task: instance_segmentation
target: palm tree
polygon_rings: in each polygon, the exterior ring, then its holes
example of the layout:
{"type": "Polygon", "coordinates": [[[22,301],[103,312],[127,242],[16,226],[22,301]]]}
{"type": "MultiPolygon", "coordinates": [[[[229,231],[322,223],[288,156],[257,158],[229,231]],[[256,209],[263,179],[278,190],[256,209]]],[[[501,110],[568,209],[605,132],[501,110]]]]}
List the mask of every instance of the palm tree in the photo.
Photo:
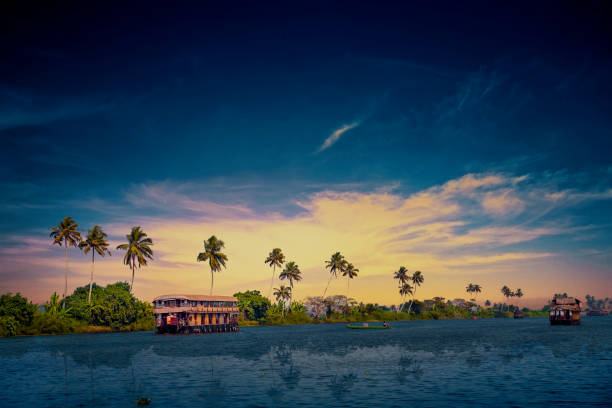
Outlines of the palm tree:
{"type": "Polygon", "coordinates": [[[345,268],[342,272],[343,276],[347,276],[347,296],[346,294],[347,310],[348,308],[349,292],[349,288],[350,280],[353,279],[358,276],[359,270],[360,269],[355,268],[353,264],[348,262],[345,268]]]}
{"type": "Polygon", "coordinates": [[[112,252],[108,249],[107,234],[103,232],[102,227],[95,225],[92,230],[88,230],[87,238],[79,243],[79,248],[82,249],[85,255],[91,250],[92,254],[92,263],[89,287],[88,304],[91,304],[91,298],[94,269],[94,257],[96,252],[103,257],[107,254],[110,256],[112,252]]]}
{"type": "MultiPolygon", "coordinates": [[[[293,289],[294,280],[296,282],[302,281],[301,272],[298,266],[295,262],[291,261],[286,264],[284,270],[280,273],[279,278],[282,280],[288,279],[290,284],[290,288],[293,289]]],[[[290,300],[289,307],[292,305],[290,300]]]]}
{"type": "Polygon", "coordinates": [[[50,238],[53,238],[53,243],[62,246],[62,241],[65,248],[65,285],[63,295],[64,304],[63,307],[66,308],[65,300],[67,293],[68,256],[68,247],[70,246],[77,247],[81,239],[80,233],[77,229],[78,225],[72,217],[66,217],[55,227],[51,228],[50,238]]]}
{"type": "MultiPolygon", "coordinates": [[[[407,269],[403,266],[402,266],[398,269],[399,270],[394,272],[394,279],[398,279],[398,287],[401,288],[403,284],[407,282],[408,281],[410,277],[409,277],[407,269]]],[[[402,303],[398,309],[398,314],[402,310],[404,302],[402,302],[402,303]]]]}
{"type": "MultiPolygon", "coordinates": [[[[284,302],[285,300],[290,298],[291,296],[291,288],[281,284],[280,288],[274,288],[275,290],[274,294],[279,305],[281,300],[284,302]]],[[[282,311],[282,315],[284,319],[284,312],[285,308],[283,306],[282,311]]]]}
{"type": "MultiPolygon", "coordinates": [[[[466,291],[468,294],[479,293],[480,293],[482,288],[480,285],[476,284],[469,283],[467,287],[466,286],[466,291]]],[[[475,299],[472,300],[476,301],[475,299]]],[[[475,295],[474,297],[476,297],[475,295]]]]}
{"type": "Polygon", "coordinates": [[[55,291],[51,296],[49,302],[45,303],[46,312],[54,318],[58,318],[65,317],[69,311],[70,312],[71,308],[65,309],[65,304],[63,310],[60,303],[59,297],[55,291]]]}
{"type": "Polygon", "coordinates": [[[271,295],[275,273],[275,269],[278,265],[279,269],[283,264],[285,260],[285,257],[280,248],[274,248],[269,254],[264,263],[269,264],[269,266],[273,267],[273,272],[268,297],[271,297],[271,295]]]}
{"type": "Polygon", "coordinates": [[[142,266],[147,264],[147,259],[152,260],[153,258],[153,251],[151,248],[153,242],[141,228],[139,225],[131,228],[131,233],[126,235],[127,243],[118,245],[116,249],[125,250],[126,252],[123,260],[124,264],[130,267],[132,271],[132,276],[130,288],[130,293],[132,293],[134,280],[135,270],[137,264],[139,268],[142,266]]]}
{"type": "MultiPolygon", "coordinates": [[[[509,287],[505,285],[501,288],[502,295],[503,294],[507,299],[513,295],[513,294],[509,287]]],[[[503,306],[502,309],[503,311],[503,306]]]]}
{"type": "Polygon", "coordinates": [[[414,289],[412,293],[412,299],[409,305],[409,308],[408,313],[410,313],[412,304],[413,304],[415,297],[416,292],[416,288],[420,286],[424,281],[424,278],[421,271],[415,271],[411,277],[408,278],[412,281],[412,282],[414,286],[414,289]]]}
{"type": "Polygon", "coordinates": [[[204,241],[204,252],[199,253],[197,257],[197,262],[204,262],[208,260],[211,272],[211,284],[210,295],[213,295],[214,272],[219,272],[222,266],[224,269],[229,258],[224,253],[220,252],[224,247],[224,241],[217,239],[213,234],[209,239],[204,241]]]}
{"type": "Polygon", "coordinates": [[[521,288],[518,288],[514,294],[514,296],[518,297],[520,301],[520,298],[524,296],[524,293],[523,293],[521,288]]]}
{"type": "Polygon", "coordinates": [[[337,274],[344,271],[347,265],[347,262],[344,257],[340,252],[335,252],[331,257],[329,261],[326,261],[326,268],[329,269],[330,277],[327,285],[324,292],[323,297],[324,298],[330,284],[332,277],[337,277],[337,274]]]}
{"type": "Polygon", "coordinates": [[[400,296],[401,295],[403,296],[402,307],[405,302],[405,297],[408,295],[412,295],[413,293],[413,287],[407,282],[403,282],[399,289],[400,296]]]}

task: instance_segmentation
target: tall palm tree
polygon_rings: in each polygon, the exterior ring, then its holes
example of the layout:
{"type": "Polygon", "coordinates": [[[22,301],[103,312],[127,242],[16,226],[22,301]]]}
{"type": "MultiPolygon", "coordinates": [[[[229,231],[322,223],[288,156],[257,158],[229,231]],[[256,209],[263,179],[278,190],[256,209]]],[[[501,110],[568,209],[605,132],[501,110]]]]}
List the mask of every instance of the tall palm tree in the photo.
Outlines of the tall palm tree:
{"type": "MultiPolygon", "coordinates": [[[[505,299],[507,299],[512,296],[512,292],[508,286],[506,285],[504,285],[501,289],[502,294],[507,298],[505,299]]],[[[503,311],[503,307],[502,305],[502,309],[503,311]]]]}
{"type": "MultiPolygon", "coordinates": [[[[298,282],[302,280],[301,272],[298,265],[292,261],[286,264],[284,269],[279,275],[279,279],[284,280],[286,279],[289,280],[290,288],[293,289],[294,281],[298,282]]],[[[289,308],[291,305],[291,300],[289,303],[289,308]]],[[[291,294],[292,297],[292,291],[291,294]]]]}
{"type": "MultiPolygon", "coordinates": [[[[482,288],[480,285],[476,284],[469,283],[467,287],[466,288],[466,292],[469,294],[475,297],[477,297],[471,294],[477,293],[480,293],[482,288]]],[[[473,299],[474,301],[476,300],[474,299],[473,299]]]]}
{"type": "Polygon", "coordinates": [[[217,239],[213,234],[209,239],[204,241],[204,252],[199,253],[197,257],[197,262],[204,262],[208,260],[211,272],[211,284],[210,295],[213,295],[214,272],[220,272],[222,267],[225,268],[228,258],[226,254],[220,252],[224,247],[224,241],[217,239]]]}
{"type": "Polygon", "coordinates": [[[271,297],[272,288],[275,274],[275,268],[278,266],[280,269],[285,261],[285,257],[280,248],[274,248],[269,254],[267,258],[265,259],[264,263],[269,264],[270,267],[273,267],[273,271],[271,281],[268,297],[271,297]]]}
{"type": "Polygon", "coordinates": [[[353,267],[355,266],[351,263],[347,263],[346,268],[342,271],[342,275],[347,277],[347,294],[346,296],[347,308],[348,310],[349,292],[349,288],[350,280],[353,279],[358,276],[359,270],[360,269],[353,267]]]}
{"type": "Polygon", "coordinates": [[[88,304],[91,304],[91,296],[95,262],[94,261],[95,252],[104,257],[107,253],[110,257],[111,253],[108,247],[108,242],[106,241],[107,235],[100,226],[96,225],[92,230],[88,230],[87,238],[79,243],[79,248],[82,249],[85,255],[91,250],[92,254],[92,263],[89,287],[88,304]]]}
{"type": "Polygon", "coordinates": [[[410,313],[412,304],[414,303],[415,296],[417,287],[418,287],[424,282],[424,278],[421,271],[415,271],[411,277],[410,278],[410,279],[414,285],[412,295],[412,299],[409,305],[409,308],[408,313],[410,313]]]}
{"type": "Polygon", "coordinates": [[[399,289],[399,293],[403,296],[402,307],[405,302],[405,299],[407,295],[412,295],[413,293],[413,287],[407,282],[403,282],[405,283],[402,283],[399,289]]]}
{"type": "Polygon", "coordinates": [[[153,260],[153,251],[151,248],[153,242],[141,228],[139,225],[131,228],[131,233],[126,235],[127,243],[118,245],[117,250],[126,250],[126,253],[123,260],[124,264],[130,267],[132,271],[132,276],[130,288],[130,293],[132,293],[136,266],[140,267],[147,264],[147,260],[153,260]]]}
{"type": "MultiPolygon", "coordinates": [[[[399,270],[394,272],[394,279],[398,279],[398,286],[401,290],[402,285],[408,281],[410,277],[409,277],[407,269],[403,266],[402,266],[398,269],[399,270]]],[[[402,312],[401,311],[403,307],[403,302],[398,309],[398,312],[402,312]]]]}
{"type": "MultiPolygon", "coordinates": [[[[291,297],[291,288],[287,286],[281,284],[280,288],[274,288],[275,290],[274,294],[276,298],[280,305],[280,303],[281,299],[283,302],[291,297]]],[[[284,319],[284,312],[285,308],[283,307],[281,312],[284,319]]]]}
{"type": "Polygon", "coordinates": [[[65,285],[63,295],[63,308],[66,308],[65,300],[67,293],[68,256],[68,247],[70,246],[77,247],[81,240],[81,236],[79,231],[77,231],[78,225],[72,217],[66,217],[55,227],[51,228],[50,238],[53,238],[53,243],[62,246],[62,241],[65,248],[65,285]]]}
{"type": "Polygon", "coordinates": [[[342,272],[346,269],[347,262],[344,257],[340,252],[335,252],[331,257],[329,261],[326,261],[326,269],[329,269],[330,275],[327,285],[324,292],[323,297],[324,298],[330,284],[332,277],[337,277],[337,274],[342,272]]]}
{"type": "Polygon", "coordinates": [[[518,297],[518,298],[520,302],[520,298],[524,296],[524,294],[521,288],[518,288],[514,294],[514,296],[518,297]]]}

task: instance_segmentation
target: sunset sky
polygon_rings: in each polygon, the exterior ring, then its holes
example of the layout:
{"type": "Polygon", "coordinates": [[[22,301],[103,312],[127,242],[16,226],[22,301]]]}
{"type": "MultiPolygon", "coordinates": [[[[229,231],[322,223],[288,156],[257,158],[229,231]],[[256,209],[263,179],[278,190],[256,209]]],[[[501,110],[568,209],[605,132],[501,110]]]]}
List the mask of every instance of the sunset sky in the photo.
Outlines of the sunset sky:
{"type": "MultiPolygon", "coordinates": [[[[63,288],[64,251],[49,241],[49,228],[71,215],[83,231],[101,224],[115,248],[137,224],[154,240],[155,261],[136,271],[135,294],[146,301],[165,293],[209,293],[209,266],[195,261],[204,239],[214,234],[226,243],[229,267],[215,276],[215,292],[223,295],[254,288],[267,294],[272,270],[263,261],[272,248],[278,247],[301,268],[304,280],[295,287],[295,299],[322,295],[329,275],[323,263],[338,250],[361,271],[350,287],[351,298],[388,305],[400,302],[392,272],[402,266],[423,272],[425,280],[416,297],[468,298],[464,287],[471,282],[484,286],[478,300],[500,301],[502,285],[524,290],[523,305],[541,306],[554,292],[612,297],[612,116],[610,107],[612,60],[610,5],[551,1],[490,8],[486,2],[440,3],[426,10],[423,5],[385,6],[310,2],[290,7],[256,3],[226,8],[222,2],[197,9],[136,6],[130,9],[85,8],[84,3],[36,9],[8,9],[1,12],[0,117],[0,292],[20,292],[40,303],[63,288]]],[[[131,279],[121,252],[113,250],[111,257],[96,260],[96,282],[102,284],[131,279]]],[[[70,249],[69,291],[88,283],[91,262],[77,249],[70,249]]],[[[329,294],[347,294],[345,279],[331,282],[329,294]]]]}

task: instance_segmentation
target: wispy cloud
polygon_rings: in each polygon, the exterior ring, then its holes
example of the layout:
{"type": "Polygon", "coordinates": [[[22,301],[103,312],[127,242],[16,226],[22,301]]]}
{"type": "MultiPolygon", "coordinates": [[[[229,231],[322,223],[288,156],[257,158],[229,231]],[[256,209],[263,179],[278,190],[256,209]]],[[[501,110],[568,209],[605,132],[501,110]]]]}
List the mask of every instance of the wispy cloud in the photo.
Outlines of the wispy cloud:
{"type": "Polygon", "coordinates": [[[323,151],[327,149],[337,142],[343,134],[356,127],[360,125],[360,122],[352,122],[354,123],[344,125],[332,132],[331,134],[318,149],[317,152],[323,151]]]}

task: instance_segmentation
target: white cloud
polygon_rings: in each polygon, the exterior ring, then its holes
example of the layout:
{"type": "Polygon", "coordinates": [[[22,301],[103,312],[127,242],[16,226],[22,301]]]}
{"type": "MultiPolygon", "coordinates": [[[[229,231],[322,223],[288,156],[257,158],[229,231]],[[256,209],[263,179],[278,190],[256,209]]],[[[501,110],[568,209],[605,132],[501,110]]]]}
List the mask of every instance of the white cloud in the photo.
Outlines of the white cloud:
{"type": "Polygon", "coordinates": [[[327,149],[337,142],[342,135],[348,131],[360,125],[360,122],[352,122],[354,123],[344,125],[338,129],[332,132],[332,133],[323,143],[317,151],[320,152],[327,149]]]}

